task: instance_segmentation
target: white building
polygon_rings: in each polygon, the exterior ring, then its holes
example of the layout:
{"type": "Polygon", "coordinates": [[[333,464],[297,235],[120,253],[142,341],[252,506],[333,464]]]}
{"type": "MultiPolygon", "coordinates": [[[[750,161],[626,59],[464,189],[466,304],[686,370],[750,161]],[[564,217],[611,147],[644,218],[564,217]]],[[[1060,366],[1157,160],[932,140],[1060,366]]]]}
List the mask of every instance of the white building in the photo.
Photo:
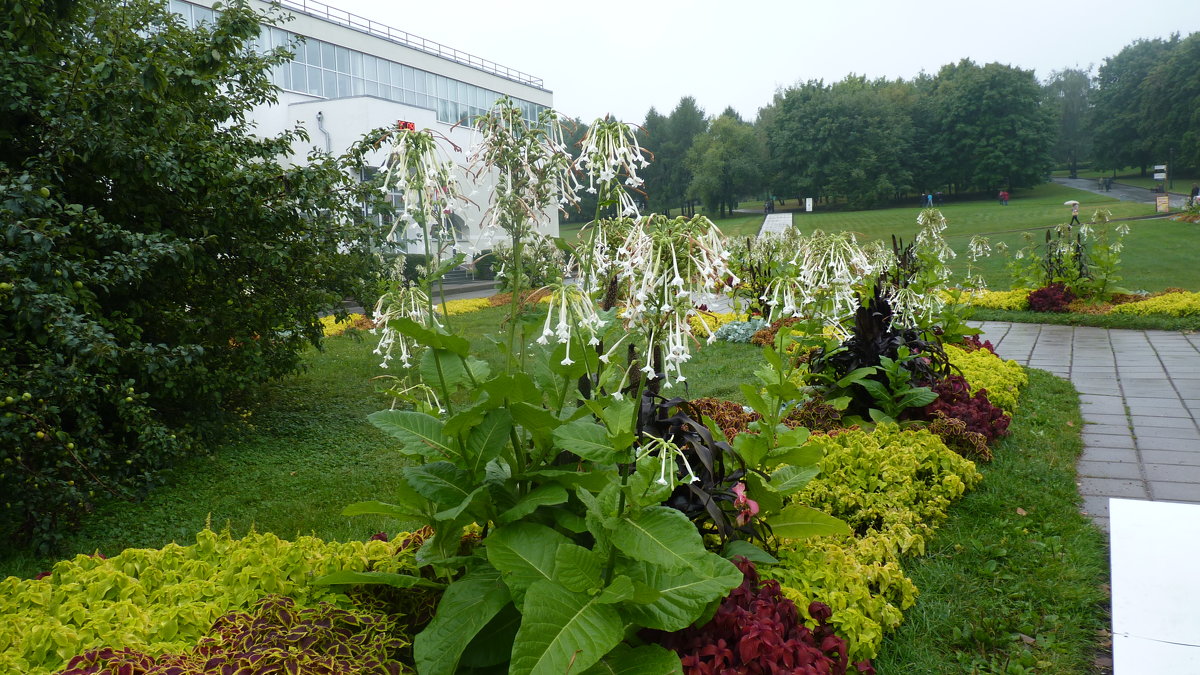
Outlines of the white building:
{"type": "MultiPolygon", "coordinates": [[[[368,131],[406,121],[440,132],[462,149],[457,152],[447,146],[450,159],[462,168],[473,140],[468,121],[485,112],[500,96],[507,96],[520,106],[528,120],[534,121],[542,110],[552,106],[552,95],[541,79],[312,0],[281,0],[282,8],[295,18],[281,26],[264,26],[257,45],[262,51],[284,46],[296,52],[296,59],[272,72],[273,82],[282,89],[277,105],[259,107],[250,115],[264,135],[273,135],[301,124],[309,132],[310,147],[295,147],[290,161],[302,163],[313,147],[336,154],[345,151],[368,131]],[[304,40],[298,47],[293,43],[298,35],[304,40]]],[[[458,248],[491,248],[491,241],[479,231],[489,186],[480,186],[476,196],[458,212],[463,222],[457,229],[458,248]]],[[[170,8],[193,26],[213,19],[212,0],[170,0],[170,8]]],[[[558,211],[548,211],[543,233],[558,235],[558,211]]],[[[259,11],[271,10],[270,3],[254,0],[259,11]]],[[[385,158],[382,151],[371,160],[378,166],[385,158]]],[[[466,187],[465,173],[459,173],[466,187]]]]}

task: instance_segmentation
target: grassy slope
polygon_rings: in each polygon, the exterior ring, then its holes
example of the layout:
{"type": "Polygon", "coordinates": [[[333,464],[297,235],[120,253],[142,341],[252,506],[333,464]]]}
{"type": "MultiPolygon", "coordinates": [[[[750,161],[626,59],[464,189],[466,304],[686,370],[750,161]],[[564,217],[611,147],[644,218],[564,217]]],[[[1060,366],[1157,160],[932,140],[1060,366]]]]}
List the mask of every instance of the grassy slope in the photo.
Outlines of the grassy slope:
{"type": "MultiPolygon", "coordinates": [[[[83,530],[68,537],[62,557],[96,550],[109,555],[128,547],[160,547],[172,541],[188,545],[210,517],[215,527],[230,523],[236,534],[254,527],[286,538],[312,533],[327,539],[364,539],[383,527],[385,523],[341,517],[339,512],[348,502],[387,495],[389,485],[398,480],[396,454],[387,449],[385,436],[364,421],[367,414],[386,406],[386,398],[376,393],[370,378],[380,373],[377,358],[370,355],[371,343],[347,337],[327,340],[324,355],[313,350],[306,357],[307,371],[264,388],[255,413],[231,432],[229,440],[210,454],[194,457],[165,476],[166,484],[139,503],[110,502],[84,520],[83,530]]],[[[49,567],[53,560],[15,553],[0,556],[0,575],[29,576],[49,567]]]]}
{"type": "Polygon", "coordinates": [[[921,593],[899,630],[886,639],[876,666],[880,673],[1052,673],[1071,675],[1091,672],[1096,631],[1104,627],[1107,614],[1107,555],[1103,535],[1077,512],[1079,498],[1075,482],[1075,461],[1081,449],[1078,397],[1070,384],[1041,371],[1030,371],[1030,382],[1012,428],[1013,434],[996,451],[996,460],[982,468],[986,478],[979,488],[954,505],[924,558],[906,561],[905,566],[921,593]]]}
{"type": "MultiPolygon", "coordinates": [[[[1082,202],[1081,215],[1086,221],[1095,209],[1109,209],[1114,219],[1137,218],[1154,214],[1152,205],[1122,202],[1109,197],[1052,184],[1045,184],[1033,189],[1017,191],[1007,208],[992,200],[951,202],[941,209],[950,224],[944,236],[958,255],[954,264],[959,273],[965,270],[967,248],[971,237],[978,235],[988,236],[992,243],[1005,242],[1013,253],[1027,245],[1023,234],[1030,233],[1041,243],[1046,229],[1069,221],[1070,211],[1062,202],[1072,199],[1082,202]]],[[[1128,221],[1131,231],[1125,242],[1120,273],[1123,278],[1119,285],[1132,290],[1160,291],[1171,286],[1200,291],[1200,266],[1195,266],[1192,252],[1200,240],[1200,226],[1163,219],[1128,221]]],[[[793,213],[793,223],[807,234],[815,230],[856,232],[861,242],[879,238],[889,242],[893,233],[908,243],[919,229],[915,220],[920,210],[914,207],[848,212],[793,213]]],[[[979,265],[991,288],[1004,289],[1010,288],[1010,277],[1005,267],[1006,257],[996,254],[980,261],[979,265]]],[[[729,236],[747,236],[756,233],[764,217],[756,212],[715,222],[729,236]]],[[[579,228],[563,227],[563,238],[574,243],[579,228]]]]}

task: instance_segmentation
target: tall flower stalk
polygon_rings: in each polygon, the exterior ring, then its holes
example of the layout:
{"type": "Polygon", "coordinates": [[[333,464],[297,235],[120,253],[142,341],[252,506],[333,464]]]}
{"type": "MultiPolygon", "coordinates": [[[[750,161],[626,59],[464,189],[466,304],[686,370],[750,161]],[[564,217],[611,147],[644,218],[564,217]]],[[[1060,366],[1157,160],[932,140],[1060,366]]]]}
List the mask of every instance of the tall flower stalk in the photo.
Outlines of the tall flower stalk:
{"type": "Polygon", "coordinates": [[[858,243],[852,232],[827,233],[817,230],[801,241],[796,254],[775,280],[769,284],[762,298],[769,309],[769,320],[793,317],[818,320],[842,337],[849,334],[845,325],[857,309],[863,279],[871,278],[877,272],[877,266],[858,243]]]}
{"type": "MultiPolygon", "coordinates": [[[[402,227],[405,241],[409,241],[408,230],[415,225],[419,230],[428,267],[417,285],[398,275],[393,281],[391,288],[382,295],[374,310],[376,324],[382,333],[376,353],[384,357],[381,366],[386,368],[396,354],[406,369],[413,367],[418,344],[412,337],[398,330],[394,322],[398,319],[409,319],[422,326],[440,328],[432,297],[432,286],[449,267],[441,264],[441,249],[434,255],[432,234],[437,233],[439,240],[448,228],[447,217],[464,199],[455,174],[455,166],[443,148],[443,143],[458,149],[450,140],[431,130],[404,129],[397,126],[385,138],[391,142],[385,161],[381,188],[385,194],[400,193],[399,210],[386,239],[395,244],[397,231],[402,227]]],[[[443,365],[439,356],[434,359],[439,379],[444,381],[443,365]]],[[[402,376],[400,390],[408,377],[402,376]]]]}
{"type": "Polygon", "coordinates": [[[489,112],[476,120],[475,127],[477,140],[469,156],[469,171],[477,181],[489,176],[495,183],[483,221],[485,232],[503,231],[510,241],[512,256],[513,302],[511,306],[509,345],[510,354],[515,353],[517,308],[522,297],[523,257],[527,236],[537,230],[537,225],[548,221],[550,208],[562,208],[577,201],[576,192],[578,188],[572,169],[571,155],[565,145],[560,120],[553,110],[545,110],[534,125],[529,124],[512,100],[506,97],[499,99],[489,112]]]}
{"type": "Polygon", "coordinates": [[[657,214],[640,219],[628,234],[618,250],[615,262],[618,283],[623,287],[626,304],[619,314],[628,332],[644,339],[643,373],[652,378],[662,375],[664,388],[686,380],[680,366],[690,359],[692,338],[688,318],[697,314],[697,296],[714,296],[724,288],[731,274],[722,235],[713,223],[703,216],[670,218],[657,214]]]}

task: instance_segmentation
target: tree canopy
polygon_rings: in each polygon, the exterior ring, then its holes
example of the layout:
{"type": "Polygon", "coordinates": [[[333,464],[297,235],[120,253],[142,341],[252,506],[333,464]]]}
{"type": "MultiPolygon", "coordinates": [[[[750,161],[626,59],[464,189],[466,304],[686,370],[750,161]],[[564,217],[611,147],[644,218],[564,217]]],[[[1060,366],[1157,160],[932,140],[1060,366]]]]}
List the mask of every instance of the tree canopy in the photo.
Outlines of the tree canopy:
{"type": "Polygon", "coordinates": [[[365,270],[355,245],[364,239],[353,175],[362,147],[342,159],[316,153],[302,167],[283,164],[300,130],[265,139],[254,134],[248,112],[275,99],[268,69],[288,58],[285,53],[257,54],[250,47],[263,19],[243,2],[228,3],[213,23],[190,31],[163,4],[146,0],[6,3],[0,21],[0,198],[0,344],[0,391],[6,414],[0,421],[0,491],[7,496],[0,529],[47,543],[99,494],[130,495],[197,442],[206,426],[252,391],[255,384],[297,369],[303,348],[321,337],[316,314],[354,291],[365,270]]]}

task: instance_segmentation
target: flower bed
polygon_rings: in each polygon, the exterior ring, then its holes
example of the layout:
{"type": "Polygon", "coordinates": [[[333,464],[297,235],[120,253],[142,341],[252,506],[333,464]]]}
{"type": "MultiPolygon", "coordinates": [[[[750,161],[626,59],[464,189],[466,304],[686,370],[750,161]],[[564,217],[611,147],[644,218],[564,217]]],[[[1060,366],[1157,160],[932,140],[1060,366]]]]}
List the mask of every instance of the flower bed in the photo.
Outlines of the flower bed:
{"type": "MultiPolygon", "coordinates": [[[[82,556],[57,564],[48,576],[34,581],[9,578],[0,583],[0,610],[10,622],[0,637],[0,671],[54,673],[77,654],[106,647],[127,648],[140,658],[188,654],[226,613],[250,610],[261,597],[274,594],[292,598],[298,607],[318,607],[322,601],[342,609],[353,609],[351,598],[308,581],[335,570],[415,571],[414,550],[398,537],[395,541],[335,543],[304,537],[289,543],[269,534],[250,534],[242,540],[205,530],[191,547],[171,545],[158,550],[130,549],[110,559],[82,556]]],[[[883,425],[873,431],[845,430],[813,436],[809,443],[821,450],[820,473],[794,500],[843,518],[854,529],[853,535],[787,541],[778,553],[781,565],[759,565],[763,577],[777,580],[812,627],[817,624],[807,611],[815,600],[833,609],[828,623],[847,642],[851,662],[874,657],[884,634],[900,624],[904,611],[913,605],[918,591],[902,570],[903,556],[921,554],[951,502],[978,483],[981,477],[973,463],[950,451],[934,434],[883,425]]],[[[1025,374],[982,349],[969,366],[975,378],[987,378],[997,392],[1019,390],[1025,374]]],[[[411,633],[396,636],[410,642],[411,633]]]]}
{"type": "Polygon", "coordinates": [[[1028,296],[1031,290],[1025,289],[1004,291],[979,291],[972,295],[970,301],[971,306],[984,309],[991,309],[1015,311],[1020,311],[1028,309],[1028,296]]]}
{"type": "Polygon", "coordinates": [[[1200,293],[1194,292],[1174,292],[1156,296],[1144,300],[1118,305],[1112,308],[1111,312],[1115,314],[1146,315],[1164,315],[1176,317],[1196,316],[1200,315],[1200,293]]]}
{"type": "Polygon", "coordinates": [[[333,315],[327,315],[319,319],[323,329],[323,335],[327,337],[341,335],[351,328],[359,330],[369,330],[374,327],[374,323],[368,318],[362,314],[356,313],[350,313],[345,320],[339,320],[333,315]]]}
{"type": "Polygon", "coordinates": [[[338,570],[415,571],[414,551],[398,542],[327,542],[309,536],[287,542],[270,533],[252,533],[239,540],[226,533],[202,530],[192,546],[169,545],[160,549],[128,549],[111,558],[83,555],[57,563],[49,574],[37,579],[6,578],[0,582],[0,612],[6,624],[0,632],[0,672],[34,674],[55,672],[77,654],[104,647],[128,648],[151,656],[186,651],[208,632],[218,618],[231,611],[249,609],[264,596],[274,594],[289,597],[302,607],[313,607],[324,601],[345,609],[351,607],[350,599],[326,586],[312,585],[311,580],[338,570]]]}

